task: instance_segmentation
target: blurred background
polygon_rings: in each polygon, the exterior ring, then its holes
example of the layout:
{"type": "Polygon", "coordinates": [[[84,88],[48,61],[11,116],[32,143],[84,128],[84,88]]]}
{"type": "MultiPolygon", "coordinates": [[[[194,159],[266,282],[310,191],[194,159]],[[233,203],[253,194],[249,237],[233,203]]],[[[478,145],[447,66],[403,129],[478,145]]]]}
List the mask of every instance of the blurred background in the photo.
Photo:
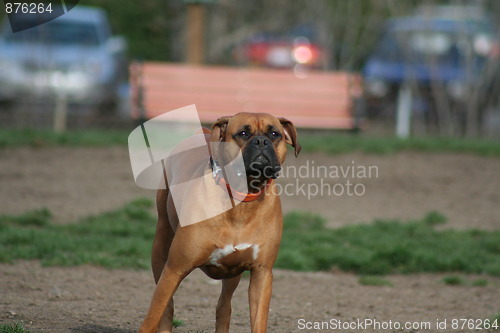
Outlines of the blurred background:
{"type": "MultiPolygon", "coordinates": [[[[296,159],[290,150],[285,166],[292,172],[276,181],[294,193],[281,193],[285,224],[269,321],[275,332],[295,332],[298,317],[317,320],[336,317],[347,323],[355,318],[404,321],[468,318],[500,320],[500,141],[499,0],[140,0],[80,0],[77,6],[51,22],[13,34],[3,9],[0,13],[0,243],[0,326],[23,320],[29,329],[50,332],[135,332],[149,304],[154,286],[150,271],[151,242],[155,233],[154,192],[137,187],[131,171],[127,136],[140,122],[176,108],[195,103],[204,123],[243,110],[272,113],[292,120],[299,128],[300,155],[296,159]],[[119,271],[104,270],[100,267],[124,269],[119,271]],[[362,194],[348,194],[358,188],[362,194]]],[[[176,317],[186,323],[175,332],[213,332],[213,311],[220,287],[194,274],[176,294],[176,317]]],[[[234,299],[234,332],[249,332],[246,287],[240,286],[234,299]]]]}
{"type": "Polygon", "coordinates": [[[185,63],[271,70],[354,74],[357,84],[351,113],[364,125],[355,127],[364,131],[408,136],[410,132],[417,136],[432,135],[462,137],[498,137],[500,132],[500,46],[497,22],[500,15],[500,2],[494,0],[418,1],[377,0],[254,1],[210,0],[148,0],[137,2],[82,0],[72,11],[49,23],[13,35],[5,16],[0,37],[0,123],[2,127],[52,128],[59,131],[69,128],[113,127],[130,128],[136,120],[130,115],[138,102],[130,83],[129,65],[142,62],[185,63]]]}

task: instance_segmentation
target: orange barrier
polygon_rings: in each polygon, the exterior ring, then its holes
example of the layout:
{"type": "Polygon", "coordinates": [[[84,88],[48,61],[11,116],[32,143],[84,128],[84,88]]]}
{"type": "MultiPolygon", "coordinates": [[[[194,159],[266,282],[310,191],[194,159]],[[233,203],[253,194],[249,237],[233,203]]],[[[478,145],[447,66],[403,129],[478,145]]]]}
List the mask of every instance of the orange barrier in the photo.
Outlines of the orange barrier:
{"type": "Polygon", "coordinates": [[[289,118],[299,127],[311,128],[354,129],[359,127],[359,122],[354,115],[354,98],[361,94],[360,88],[361,84],[359,76],[344,72],[327,72],[309,71],[299,76],[290,70],[209,66],[192,66],[180,64],[147,62],[131,64],[131,79],[132,117],[136,119],[150,119],[168,111],[195,103],[202,123],[211,123],[221,116],[244,112],[264,112],[289,118]]]}

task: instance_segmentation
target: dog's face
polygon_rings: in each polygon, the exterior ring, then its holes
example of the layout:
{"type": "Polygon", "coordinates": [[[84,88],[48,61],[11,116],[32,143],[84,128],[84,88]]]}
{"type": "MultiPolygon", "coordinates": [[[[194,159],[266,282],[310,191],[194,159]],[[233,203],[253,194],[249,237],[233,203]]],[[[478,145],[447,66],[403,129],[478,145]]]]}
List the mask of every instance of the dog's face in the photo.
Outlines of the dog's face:
{"type": "Polygon", "coordinates": [[[241,151],[244,162],[247,178],[263,180],[272,178],[276,178],[285,159],[287,149],[286,145],[289,144],[294,147],[296,156],[299,154],[301,147],[298,143],[296,130],[292,122],[284,118],[277,118],[268,114],[260,113],[240,113],[230,117],[221,117],[213,126],[213,130],[211,136],[211,141],[231,143],[222,151],[217,152],[217,157],[222,163],[226,164],[233,159],[241,151]]]}

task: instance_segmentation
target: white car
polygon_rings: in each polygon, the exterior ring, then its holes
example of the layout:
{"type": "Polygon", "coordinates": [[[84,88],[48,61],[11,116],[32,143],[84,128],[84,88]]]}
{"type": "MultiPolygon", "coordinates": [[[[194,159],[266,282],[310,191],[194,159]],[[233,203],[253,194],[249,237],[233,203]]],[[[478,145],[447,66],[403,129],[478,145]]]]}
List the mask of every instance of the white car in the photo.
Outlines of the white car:
{"type": "MultiPolygon", "coordinates": [[[[112,36],[107,15],[102,9],[90,7],[77,6],[65,14],[51,21],[27,30],[14,33],[6,20],[0,38],[0,101],[21,100],[31,97],[49,99],[58,98],[62,93],[69,102],[96,105],[108,105],[116,102],[119,85],[126,80],[126,43],[124,38],[112,36]]],[[[20,17],[19,19],[31,20],[33,16],[20,17]]]]}

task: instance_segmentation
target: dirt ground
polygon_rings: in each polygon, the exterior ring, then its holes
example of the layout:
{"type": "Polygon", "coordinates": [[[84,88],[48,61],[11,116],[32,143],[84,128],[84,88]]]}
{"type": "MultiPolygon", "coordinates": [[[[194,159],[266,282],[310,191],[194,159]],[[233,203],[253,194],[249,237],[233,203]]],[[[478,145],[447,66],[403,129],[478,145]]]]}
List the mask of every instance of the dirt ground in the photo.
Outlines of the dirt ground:
{"type": "MultiPolygon", "coordinates": [[[[317,177],[301,174],[298,184],[290,169],[288,176],[280,181],[280,185],[292,184],[293,190],[282,197],[285,212],[293,210],[312,211],[324,216],[332,227],[355,223],[370,222],[376,218],[418,219],[434,209],[448,217],[448,228],[477,228],[491,230],[500,228],[500,159],[456,154],[440,154],[402,153],[384,156],[357,153],[334,156],[305,153],[297,159],[289,157],[287,164],[299,169],[302,165],[345,168],[350,166],[359,171],[372,167],[371,177],[357,173],[348,177],[317,177]],[[347,195],[347,180],[363,191],[363,195],[347,195]],[[313,195],[316,188],[332,189],[335,184],[344,184],[335,188],[336,193],[313,195]],[[302,185],[306,192],[296,189],[302,185]],[[341,189],[346,191],[341,195],[337,195],[341,189]]],[[[464,276],[469,282],[479,278],[489,281],[485,287],[443,285],[441,274],[424,274],[387,277],[393,286],[361,286],[356,275],[344,273],[301,273],[276,270],[269,324],[270,332],[322,332],[318,329],[299,329],[307,322],[338,320],[349,322],[374,318],[380,324],[407,322],[422,326],[406,332],[460,332],[474,330],[452,329],[452,319],[486,319],[500,312],[500,278],[485,276],[464,276]],[[437,330],[436,321],[446,319],[447,330],[437,330]],[[432,328],[421,327],[428,322],[432,328]]],[[[0,323],[22,320],[34,332],[132,332],[137,329],[147,309],[154,286],[151,273],[147,271],[111,270],[88,266],[68,268],[52,267],[43,269],[38,262],[21,261],[12,265],[0,264],[0,323]]],[[[81,217],[117,208],[137,197],[154,197],[154,192],[137,188],[133,181],[126,148],[25,148],[0,150],[0,213],[15,214],[42,207],[49,207],[57,223],[74,223],[81,217]]],[[[221,284],[196,271],[184,281],[176,296],[176,317],[186,322],[177,332],[212,332],[214,325],[214,310],[221,284]]],[[[248,332],[247,280],[243,280],[234,297],[232,332],[248,332]]],[[[322,331],[352,332],[401,331],[396,329],[382,330],[367,326],[349,330],[334,329],[322,331]]]]}

